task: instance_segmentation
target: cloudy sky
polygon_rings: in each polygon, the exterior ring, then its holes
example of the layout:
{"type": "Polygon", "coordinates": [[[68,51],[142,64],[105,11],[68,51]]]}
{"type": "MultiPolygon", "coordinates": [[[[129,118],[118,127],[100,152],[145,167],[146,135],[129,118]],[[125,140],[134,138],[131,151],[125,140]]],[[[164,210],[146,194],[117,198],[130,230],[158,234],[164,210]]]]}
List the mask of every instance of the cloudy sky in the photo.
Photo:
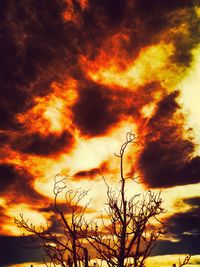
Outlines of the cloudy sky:
{"type": "Polygon", "coordinates": [[[198,0],[178,0],[174,1],[160,0],[45,0],[41,1],[27,0],[12,1],[1,0],[0,5],[0,27],[1,31],[0,52],[1,65],[0,72],[0,145],[0,241],[1,247],[0,267],[26,262],[36,262],[41,260],[41,252],[25,251],[21,246],[21,232],[13,222],[13,217],[23,213],[25,217],[36,224],[53,219],[51,209],[53,198],[53,178],[57,174],[67,177],[69,185],[74,188],[79,187],[90,190],[92,199],[91,207],[96,213],[100,212],[103,200],[102,194],[105,188],[102,179],[103,174],[111,185],[118,184],[118,162],[113,153],[118,152],[127,132],[132,131],[138,137],[139,143],[128,150],[127,172],[132,175],[139,175],[139,184],[132,184],[129,188],[132,193],[146,189],[162,190],[163,204],[167,211],[163,218],[167,226],[167,237],[159,241],[153,255],[165,255],[190,253],[194,255],[194,264],[199,264],[200,216],[200,103],[200,6],[198,0]]]}

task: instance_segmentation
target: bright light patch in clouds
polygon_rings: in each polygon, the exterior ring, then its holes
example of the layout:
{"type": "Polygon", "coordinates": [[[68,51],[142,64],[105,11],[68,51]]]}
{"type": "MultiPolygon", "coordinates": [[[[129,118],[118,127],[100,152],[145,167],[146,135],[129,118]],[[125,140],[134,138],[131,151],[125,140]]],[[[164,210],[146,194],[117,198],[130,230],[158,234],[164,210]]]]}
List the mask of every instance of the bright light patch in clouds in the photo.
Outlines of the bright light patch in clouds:
{"type": "MultiPolygon", "coordinates": [[[[200,236],[195,224],[199,222],[200,156],[200,101],[200,8],[196,0],[167,1],[153,0],[121,0],[115,1],[109,0],[91,1],[87,0],[24,1],[16,2],[0,1],[3,14],[1,23],[4,35],[1,44],[1,62],[3,67],[0,82],[1,97],[0,103],[0,231],[2,235],[19,235],[19,231],[13,223],[13,217],[21,213],[28,217],[31,222],[38,224],[52,218],[50,208],[54,197],[53,192],[54,177],[58,174],[67,178],[68,187],[89,189],[88,198],[92,198],[91,206],[88,215],[98,217],[104,203],[106,190],[102,177],[114,188],[119,185],[119,162],[113,153],[118,153],[128,131],[132,131],[138,138],[138,142],[127,150],[124,169],[127,176],[139,176],[140,185],[128,180],[127,192],[128,196],[146,189],[162,191],[163,204],[167,211],[163,218],[169,222],[169,226],[176,225],[171,231],[171,240],[163,240],[158,246],[166,245],[170,252],[176,253],[171,241],[175,240],[180,253],[184,253],[185,244],[190,244],[191,253],[196,253],[196,238],[200,236]],[[45,212],[41,213],[41,208],[46,208],[45,212]]],[[[168,253],[166,248],[163,253],[168,253]]]]}
{"type": "Polygon", "coordinates": [[[200,47],[199,47],[193,51],[193,62],[190,64],[192,65],[187,77],[180,83],[180,87],[182,88],[181,96],[179,101],[183,104],[184,110],[188,115],[187,119],[188,119],[187,125],[188,125],[193,128],[194,132],[194,137],[198,147],[197,153],[199,154],[200,152],[199,143],[200,145],[200,91],[200,47]]]}
{"type": "MultiPolygon", "coordinates": [[[[83,57],[83,65],[86,69],[90,78],[98,83],[110,86],[119,86],[135,90],[136,87],[143,85],[152,81],[160,81],[162,86],[167,87],[174,87],[180,79],[181,71],[176,65],[170,63],[170,58],[174,52],[174,48],[172,44],[161,43],[161,44],[156,45],[143,49],[136,60],[130,63],[130,58],[128,58],[129,64],[124,71],[117,67],[117,62],[113,62],[113,58],[102,58],[106,55],[100,55],[95,62],[88,62],[83,57]],[[98,63],[103,63],[102,66],[98,63]]],[[[119,59],[117,57],[116,61],[119,59]]]]}

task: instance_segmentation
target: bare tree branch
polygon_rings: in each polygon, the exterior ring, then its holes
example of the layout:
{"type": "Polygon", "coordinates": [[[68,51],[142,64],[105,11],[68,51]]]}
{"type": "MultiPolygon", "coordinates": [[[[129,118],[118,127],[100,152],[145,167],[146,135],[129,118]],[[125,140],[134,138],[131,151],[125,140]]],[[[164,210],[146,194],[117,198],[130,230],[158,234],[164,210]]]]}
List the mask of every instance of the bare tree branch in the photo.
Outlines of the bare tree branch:
{"type": "Polygon", "coordinates": [[[45,251],[46,257],[44,257],[44,262],[46,266],[51,266],[52,263],[55,267],[59,264],[62,266],[71,266],[78,267],[78,262],[82,261],[85,267],[88,267],[89,261],[89,256],[87,248],[84,247],[82,242],[84,237],[80,233],[80,229],[84,221],[84,215],[88,206],[90,201],[83,206],[81,206],[81,202],[87,195],[88,191],[80,189],[75,190],[69,189],[66,187],[64,179],[60,175],[56,175],[54,179],[54,186],[53,190],[54,196],[54,203],[55,215],[63,233],[54,233],[47,221],[47,226],[43,226],[37,227],[30,223],[29,224],[29,220],[25,220],[23,215],[21,213],[19,219],[15,218],[15,222],[18,227],[24,229],[33,235],[37,237],[40,241],[39,247],[45,251]],[[63,192],[65,192],[65,197],[66,203],[65,203],[69,210],[67,218],[65,213],[62,209],[60,204],[58,204],[58,196],[63,192]]]}
{"type": "MultiPolygon", "coordinates": [[[[163,225],[158,216],[166,212],[162,207],[162,202],[161,193],[156,193],[150,190],[145,191],[144,193],[128,196],[126,188],[128,178],[135,182],[136,177],[126,177],[124,169],[124,160],[126,149],[129,144],[137,143],[137,137],[128,131],[125,142],[122,145],[118,154],[116,154],[120,161],[119,170],[120,176],[119,178],[120,186],[114,189],[108,184],[104,176],[103,180],[106,186],[107,200],[104,207],[105,214],[101,214],[101,227],[92,219],[89,223],[85,218],[85,214],[89,204],[90,204],[90,199],[85,205],[80,204],[89,192],[80,188],[73,190],[67,187],[64,179],[60,175],[56,175],[54,179],[54,186],[53,190],[54,196],[54,209],[56,218],[60,228],[58,232],[54,231],[49,223],[45,226],[36,227],[20,214],[20,218],[14,220],[18,227],[26,230],[31,234],[30,239],[34,242],[36,236],[40,241],[38,247],[43,248],[46,254],[44,258],[44,262],[47,267],[59,265],[63,267],[67,266],[72,267],[89,267],[90,257],[88,247],[94,249],[101,264],[106,263],[108,267],[144,267],[146,259],[150,256],[157,240],[165,232],[162,230],[163,225]],[[59,202],[60,193],[64,193],[65,199],[65,204],[68,210],[67,214],[63,209],[59,202]],[[156,222],[156,228],[154,224],[153,225],[152,221],[156,222]]],[[[189,261],[191,256],[187,255],[182,263],[179,259],[179,267],[186,265],[189,261]]],[[[172,266],[176,267],[176,263],[172,266]]]]}
{"type": "Polygon", "coordinates": [[[154,246],[155,242],[163,232],[160,229],[156,230],[150,230],[151,220],[154,218],[159,222],[158,216],[164,212],[162,205],[162,201],[160,193],[155,193],[149,190],[144,194],[136,194],[129,198],[126,196],[126,181],[130,177],[125,177],[124,170],[124,162],[125,150],[130,143],[136,143],[137,139],[135,135],[128,131],[125,142],[122,145],[119,154],[115,154],[120,160],[120,188],[113,189],[109,186],[104,177],[103,179],[107,189],[107,202],[105,208],[106,213],[110,223],[106,224],[102,215],[102,230],[95,224],[91,222],[91,229],[87,234],[87,241],[93,246],[97,252],[98,258],[104,260],[108,266],[124,267],[128,263],[135,267],[140,267],[144,266],[145,260],[150,254],[154,246]]]}

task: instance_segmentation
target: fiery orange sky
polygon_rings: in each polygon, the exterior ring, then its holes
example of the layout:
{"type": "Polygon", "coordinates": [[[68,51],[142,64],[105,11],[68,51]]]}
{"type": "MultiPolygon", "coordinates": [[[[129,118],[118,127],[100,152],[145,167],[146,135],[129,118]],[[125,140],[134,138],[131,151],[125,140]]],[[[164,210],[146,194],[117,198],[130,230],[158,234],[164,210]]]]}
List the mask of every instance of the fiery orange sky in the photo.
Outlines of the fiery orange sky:
{"type": "Polygon", "coordinates": [[[200,253],[197,241],[200,237],[199,223],[200,199],[200,121],[199,117],[200,111],[200,8],[199,1],[178,0],[174,1],[159,0],[80,0],[22,1],[0,1],[2,40],[0,45],[1,61],[0,88],[1,92],[0,113],[0,140],[1,146],[0,165],[0,241],[4,246],[4,257],[0,261],[1,266],[33,261],[33,256],[13,255],[13,259],[8,259],[8,249],[14,243],[19,245],[21,231],[13,224],[13,217],[22,213],[37,225],[49,218],[52,222],[53,179],[56,174],[67,177],[69,186],[90,189],[92,199],[91,208],[94,214],[100,211],[104,202],[105,185],[102,180],[103,174],[112,186],[117,185],[119,163],[113,154],[118,152],[126,133],[130,130],[138,136],[140,142],[128,150],[126,172],[132,175],[140,175],[140,184],[132,184],[129,188],[131,194],[145,189],[162,190],[164,206],[167,210],[164,219],[168,227],[168,236],[159,242],[154,255],[190,253],[196,255],[200,253]]]}

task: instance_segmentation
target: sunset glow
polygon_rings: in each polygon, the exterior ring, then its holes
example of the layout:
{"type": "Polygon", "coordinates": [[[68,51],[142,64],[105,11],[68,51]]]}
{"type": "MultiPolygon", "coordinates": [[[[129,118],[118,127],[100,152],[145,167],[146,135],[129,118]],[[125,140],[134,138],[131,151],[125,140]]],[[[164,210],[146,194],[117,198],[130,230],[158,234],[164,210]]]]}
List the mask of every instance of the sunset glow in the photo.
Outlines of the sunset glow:
{"type": "MultiPolygon", "coordinates": [[[[200,7],[198,1],[190,1],[104,0],[100,1],[80,0],[54,0],[52,1],[6,1],[1,4],[4,15],[2,21],[6,43],[1,45],[2,53],[1,59],[3,68],[1,77],[0,134],[1,153],[0,158],[0,240],[6,240],[5,255],[7,255],[10,240],[21,243],[21,231],[13,221],[21,214],[35,225],[39,226],[49,220],[49,227],[54,227],[55,220],[53,206],[55,196],[54,187],[56,174],[65,179],[67,189],[76,190],[80,188],[89,191],[81,206],[90,203],[86,216],[90,220],[95,219],[100,222],[101,215],[106,217],[104,206],[106,199],[106,183],[113,188],[119,187],[120,165],[118,154],[128,132],[135,134],[137,142],[127,147],[124,164],[124,172],[127,179],[127,197],[149,190],[161,192],[165,213],[160,216],[166,226],[167,235],[160,239],[155,250],[147,262],[147,267],[170,266],[177,261],[179,256],[192,253],[191,266],[198,266],[200,259],[197,241],[200,236],[199,226],[200,220],[200,103],[200,7]]],[[[29,259],[19,253],[10,260],[0,258],[0,266],[43,266],[38,255],[29,259]]],[[[61,206],[66,202],[64,193],[58,201],[61,206]]],[[[66,207],[68,218],[70,214],[66,207]]]]}

